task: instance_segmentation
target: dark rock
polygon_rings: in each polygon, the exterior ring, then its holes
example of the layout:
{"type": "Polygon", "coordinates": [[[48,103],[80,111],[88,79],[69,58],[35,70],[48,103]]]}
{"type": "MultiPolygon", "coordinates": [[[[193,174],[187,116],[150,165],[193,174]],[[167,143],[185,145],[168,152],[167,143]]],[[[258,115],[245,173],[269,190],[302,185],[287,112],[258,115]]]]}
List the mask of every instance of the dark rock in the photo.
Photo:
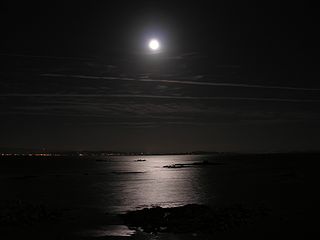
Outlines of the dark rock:
{"type": "Polygon", "coordinates": [[[61,213],[60,211],[48,208],[47,206],[39,204],[33,204],[17,200],[19,201],[1,202],[0,207],[0,226],[12,226],[31,225],[37,222],[50,221],[58,219],[61,213]]]}
{"type": "Polygon", "coordinates": [[[263,215],[257,210],[247,208],[241,205],[236,205],[218,209],[214,209],[204,205],[191,204],[180,207],[168,208],[155,207],[153,208],[147,208],[140,210],[132,211],[122,215],[121,216],[125,223],[128,227],[135,228],[140,228],[144,231],[149,233],[166,232],[182,233],[197,232],[209,233],[217,231],[223,231],[246,223],[250,220],[258,216],[260,217],[263,215]]]}
{"type": "Polygon", "coordinates": [[[198,166],[205,166],[212,165],[216,166],[219,165],[223,165],[223,163],[217,162],[210,162],[207,160],[205,160],[200,162],[186,163],[180,163],[168,165],[162,166],[165,168],[182,168],[198,166]]]}

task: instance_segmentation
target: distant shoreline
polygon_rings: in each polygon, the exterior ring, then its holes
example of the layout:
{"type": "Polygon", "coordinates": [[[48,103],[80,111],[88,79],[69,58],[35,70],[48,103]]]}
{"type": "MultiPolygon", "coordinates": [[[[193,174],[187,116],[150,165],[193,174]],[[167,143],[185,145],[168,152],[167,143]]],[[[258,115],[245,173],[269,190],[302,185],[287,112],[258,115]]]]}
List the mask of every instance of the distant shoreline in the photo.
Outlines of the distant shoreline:
{"type": "Polygon", "coordinates": [[[271,156],[292,155],[303,155],[307,154],[308,155],[313,154],[317,155],[320,154],[320,151],[304,151],[298,152],[300,151],[294,152],[265,152],[257,153],[251,152],[253,153],[231,152],[205,152],[205,151],[174,153],[146,153],[124,152],[115,152],[93,151],[69,152],[28,152],[24,153],[6,152],[0,152],[0,158],[3,157],[82,157],[106,157],[129,156],[135,156],[139,157],[144,156],[168,156],[173,155],[171,156],[188,155],[196,155],[203,156],[203,155],[212,156],[213,155],[223,157],[234,157],[238,156],[244,157],[242,156],[250,157],[255,156],[259,157],[264,156],[271,156]]]}
{"type": "Polygon", "coordinates": [[[158,156],[165,155],[209,155],[224,154],[228,154],[230,153],[218,152],[203,152],[199,151],[195,152],[182,152],[156,153],[134,152],[120,152],[98,151],[68,151],[56,152],[34,151],[19,152],[9,151],[0,151],[0,156],[81,156],[79,157],[86,156],[90,156],[94,157],[101,156],[101,157],[106,156],[155,156],[160,155],[158,156]]]}

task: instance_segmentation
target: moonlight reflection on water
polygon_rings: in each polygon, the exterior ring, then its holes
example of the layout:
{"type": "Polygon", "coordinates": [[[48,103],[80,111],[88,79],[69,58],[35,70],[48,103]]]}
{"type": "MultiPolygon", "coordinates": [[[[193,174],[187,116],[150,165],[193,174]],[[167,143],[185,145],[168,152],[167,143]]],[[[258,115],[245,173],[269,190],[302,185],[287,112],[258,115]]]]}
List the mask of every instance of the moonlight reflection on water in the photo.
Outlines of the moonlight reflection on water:
{"type": "Polygon", "coordinates": [[[117,161],[110,163],[109,168],[115,173],[107,184],[104,189],[105,195],[105,199],[114,199],[113,203],[108,202],[107,207],[114,210],[118,208],[121,212],[123,211],[146,207],[157,206],[167,207],[180,206],[190,203],[201,203],[205,202],[203,189],[200,180],[201,169],[197,168],[189,168],[173,169],[163,168],[167,164],[190,162],[196,161],[194,156],[148,156],[144,162],[137,162],[131,157],[122,157],[122,160],[117,161]]]}

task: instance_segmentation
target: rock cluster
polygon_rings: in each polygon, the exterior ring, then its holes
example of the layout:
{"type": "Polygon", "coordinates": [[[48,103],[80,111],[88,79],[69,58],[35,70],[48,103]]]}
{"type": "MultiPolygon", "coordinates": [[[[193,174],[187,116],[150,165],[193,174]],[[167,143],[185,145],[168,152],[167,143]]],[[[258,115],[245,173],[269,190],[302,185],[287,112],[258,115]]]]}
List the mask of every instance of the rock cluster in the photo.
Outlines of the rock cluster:
{"type": "Polygon", "coordinates": [[[216,209],[211,208],[204,205],[191,204],[180,207],[168,208],[155,207],[153,208],[147,208],[135,211],[131,211],[121,216],[127,226],[133,228],[139,228],[148,233],[167,232],[181,233],[198,232],[211,233],[217,231],[223,231],[246,223],[256,217],[259,217],[266,214],[265,209],[253,209],[247,208],[241,205],[237,205],[216,209]]]}

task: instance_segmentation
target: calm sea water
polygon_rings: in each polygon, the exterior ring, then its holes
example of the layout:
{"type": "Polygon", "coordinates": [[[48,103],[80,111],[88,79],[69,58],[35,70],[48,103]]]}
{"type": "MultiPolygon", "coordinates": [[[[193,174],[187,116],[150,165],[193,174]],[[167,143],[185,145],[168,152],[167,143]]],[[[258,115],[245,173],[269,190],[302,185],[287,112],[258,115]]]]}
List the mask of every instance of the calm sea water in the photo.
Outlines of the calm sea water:
{"type": "MultiPolygon", "coordinates": [[[[6,193],[2,198],[28,200],[34,202],[40,202],[63,206],[70,206],[101,208],[113,212],[121,212],[138,208],[153,206],[161,206],[166,207],[184,205],[190,203],[204,203],[212,201],[216,196],[207,192],[207,185],[202,181],[205,177],[206,171],[201,167],[173,168],[166,168],[162,166],[178,163],[187,163],[198,162],[208,158],[205,156],[174,155],[170,156],[121,156],[101,158],[99,160],[83,158],[78,159],[68,158],[43,158],[13,159],[2,161],[1,174],[2,179],[1,190],[6,193]],[[147,161],[135,161],[141,159],[147,161]]],[[[216,169],[222,168],[215,165],[216,169]]]]}
{"type": "MultiPolygon", "coordinates": [[[[22,200],[27,202],[43,204],[57,208],[66,209],[70,212],[71,219],[75,229],[91,229],[99,225],[99,229],[94,230],[95,234],[101,230],[105,235],[110,229],[106,229],[104,224],[109,221],[109,226],[113,227],[117,224],[111,216],[131,210],[154,206],[171,207],[193,203],[215,205],[234,203],[253,203],[266,202],[281,209],[297,209],[297,206],[305,201],[304,195],[307,194],[304,171],[300,161],[293,161],[288,157],[274,159],[270,158],[260,159],[250,158],[250,160],[243,159],[224,160],[217,156],[171,155],[166,156],[119,156],[96,159],[59,157],[51,158],[36,157],[32,158],[1,158],[0,165],[0,200],[22,200]],[[183,168],[164,168],[163,166],[172,164],[200,162],[205,161],[224,163],[220,165],[194,166],[183,168]],[[147,161],[135,161],[142,158],[147,161]]],[[[115,232],[119,230],[115,229],[111,231],[115,232]]],[[[120,231],[126,235],[126,231],[120,231]]],[[[119,225],[120,229],[124,227],[119,225]]]]}

